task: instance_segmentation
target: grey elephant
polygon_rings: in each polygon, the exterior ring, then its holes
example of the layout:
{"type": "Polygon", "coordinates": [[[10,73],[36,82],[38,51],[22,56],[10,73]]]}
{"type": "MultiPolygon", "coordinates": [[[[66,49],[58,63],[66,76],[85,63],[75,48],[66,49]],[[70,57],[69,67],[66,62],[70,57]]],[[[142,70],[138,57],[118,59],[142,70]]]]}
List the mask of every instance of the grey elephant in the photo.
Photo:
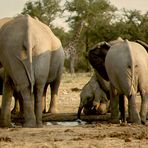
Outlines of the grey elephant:
{"type": "Polygon", "coordinates": [[[126,40],[122,40],[122,41],[112,45],[107,53],[105,60],[105,66],[111,85],[111,96],[110,100],[111,106],[111,117],[113,122],[118,122],[118,101],[120,100],[119,95],[125,95],[128,99],[128,109],[129,121],[133,123],[144,124],[146,123],[146,116],[148,109],[148,76],[147,78],[148,72],[148,55],[144,47],[137,43],[126,40]],[[141,104],[140,115],[137,111],[136,106],[136,98],[137,92],[140,92],[141,98],[141,104]]]}
{"type": "MultiPolygon", "coordinates": [[[[107,94],[109,93],[109,89],[108,85],[106,85],[109,80],[106,70],[105,65],[105,59],[107,54],[109,50],[112,45],[117,44],[123,41],[124,40],[120,37],[116,38],[118,39],[109,42],[105,42],[105,41],[98,43],[88,52],[88,59],[93,68],[97,70],[97,72],[101,75],[102,79],[98,79],[102,81],[99,82],[102,88],[106,93],[107,94]]],[[[125,102],[125,100],[124,102],[125,96],[123,94],[119,94],[119,106],[120,114],[120,118],[124,123],[125,121],[125,105],[124,107],[125,102]]],[[[144,42],[144,45],[142,41],[142,43],[140,41],[141,45],[143,44],[144,48],[148,47],[144,42]]]]}
{"type": "MultiPolygon", "coordinates": [[[[82,88],[80,95],[80,104],[78,110],[78,119],[80,119],[80,115],[83,108],[83,112],[87,115],[92,114],[104,114],[108,111],[109,101],[106,94],[100,86],[98,80],[98,76],[99,74],[95,71],[93,75],[86,85],[82,88]]],[[[100,80],[100,77],[99,78],[100,80]]]]}
{"type": "Polygon", "coordinates": [[[49,27],[44,24],[38,20],[31,17],[27,15],[28,16],[20,16],[15,18],[4,25],[2,27],[0,30],[0,60],[3,66],[5,71],[4,88],[3,92],[1,113],[0,122],[0,127],[7,127],[11,126],[11,117],[10,108],[11,98],[13,94],[15,88],[21,95],[23,100],[24,114],[24,118],[25,120],[23,126],[26,127],[42,127],[42,98],[45,94],[46,87],[50,84],[51,92],[51,100],[50,111],[54,113],[55,109],[56,101],[62,73],[64,61],[64,54],[61,42],[54,34],[49,27]]]}

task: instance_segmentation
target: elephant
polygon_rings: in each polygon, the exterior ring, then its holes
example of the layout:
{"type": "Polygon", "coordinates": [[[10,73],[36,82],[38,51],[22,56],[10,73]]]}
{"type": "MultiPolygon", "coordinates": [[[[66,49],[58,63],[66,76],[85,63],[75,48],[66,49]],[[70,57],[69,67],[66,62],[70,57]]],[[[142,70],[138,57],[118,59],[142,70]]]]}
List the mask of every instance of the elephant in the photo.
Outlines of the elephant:
{"type": "Polygon", "coordinates": [[[61,41],[57,38],[49,27],[38,20],[33,18],[28,15],[22,15],[15,18],[4,25],[2,27],[0,30],[0,60],[5,71],[4,82],[4,87],[3,92],[1,113],[0,120],[0,127],[7,127],[11,126],[11,116],[10,109],[11,99],[13,94],[14,88],[21,94],[23,102],[24,118],[24,122],[23,127],[42,127],[42,97],[44,97],[48,85],[50,85],[51,92],[51,96],[50,111],[53,112],[56,110],[56,101],[59,87],[63,70],[64,60],[64,52],[62,46],[61,41]]]}
{"type": "Polygon", "coordinates": [[[77,113],[78,119],[80,119],[80,115],[83,108],[84,115],[85,114],[87,115],[92,114],[104,114],[106,113],[108,109],[109,103],[106,93],[101,89],[99,84],[98,81],[98,76],[99,74],[95,71],[93,75],[89,81],[87,83],[82,89],[80,95],[80,104],[78,110],[78,115],[77,113]]]}
{"type": "Polygon", "coordinates": [[[111,118],[114,123],[118,122],[118,105],[120,100],[119,95],[123,95],[127,97],[128,99],[128,118],[130,122],[140,124],[146,124],[146,116],[148,109],[148,76],[147,78],[148,70],[148,55],[144,47],[139,44],[135,42],[128,41],[126,38],[125,40],[123,40],[118,43],[112,45],[107,53],[105,60],[105,66],[110,82],[111,89],[110,90],[111,98],[110,96],[111,110],[111,118]],[[136,106],[136,101],[135,103],[137,92],[140,92],[141,98],[141,104],[140,115],[137,111],[136,106]]]}
{"type": "MultiPolygon", "coordinates": [[[[88,55],[88,59],[93,68],[97,70],[96,71],[102,76],[102,79],[99,79],[100,86],[106,93],[107,94],[109,93],[110,95],[110,89],[108,84],[109,80],[108,75],[106,71],[105,64],[105,59],[108,52],[111,46],[114,46],[112,45],[117,44],[123,41],[124,40],[120,37],[116,38],[118,39],[108,42],[105,41],[97,43],[93,48],[89,50],[88,55]]],[[[120,94],[119,96],[120,100],[119,98],[119,103],[120,117],[121,121],[125,122],[125,108],[124,104],[125,96],[122,94],[120,94]]],[[[113,123],[113,120],[112,121],[113,123]]]]}

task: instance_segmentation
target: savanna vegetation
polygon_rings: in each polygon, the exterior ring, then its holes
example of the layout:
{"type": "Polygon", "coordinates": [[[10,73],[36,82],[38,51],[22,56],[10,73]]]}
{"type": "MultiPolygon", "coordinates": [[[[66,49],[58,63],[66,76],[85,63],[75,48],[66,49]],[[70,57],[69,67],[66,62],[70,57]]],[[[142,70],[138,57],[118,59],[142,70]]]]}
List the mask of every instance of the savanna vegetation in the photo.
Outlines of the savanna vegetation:
{"type": "MultiPolygon", "coordinates": [[[[109,0],[67,0],[63,1],[59,0],[38,0],[34,1],[27,1],[21,14],[28,14],[39,19],[48,25],[53,29],[55,33],[61,40],[64,48],[72,39],[77,29],[78,25],[83,20],[85,23],[83,30],[82,30],[80,38],[76,48],[77,52],[77,59],[75,65],[75,71],[89,71],[90,67],[87,60],[87,52],[92,46],[98,42],[103,41],[107,41],[115,39],[120,36],[120,37],[125,38],[131,40],[136,40],[138,39],[148,43],[148,11],[144,13],[138,10],[128,10],[124,9],[120,10],[113,5],[111,3],[109,0]],[[57,23],[56,19],[64,19],[68,26],[68,31],[63,28],[63,26],[59,27],[56,23],[57,23]]],[[[68,70],[68,64],[66,61],[65,66],[68,70]]]]}

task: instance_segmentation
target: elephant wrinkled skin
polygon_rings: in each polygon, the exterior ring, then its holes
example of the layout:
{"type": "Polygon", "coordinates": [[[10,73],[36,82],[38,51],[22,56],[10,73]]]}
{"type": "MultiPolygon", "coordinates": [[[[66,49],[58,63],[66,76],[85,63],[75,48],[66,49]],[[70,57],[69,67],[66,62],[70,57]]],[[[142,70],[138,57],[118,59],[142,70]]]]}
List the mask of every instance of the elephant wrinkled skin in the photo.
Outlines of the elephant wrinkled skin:
{"type": "Polygon", "coordinates": [[[42,98],[45,94],[48,84],[50,84],[51,92],[51,98],[50,111],[54,113],[56,103],[57,95],[61,77],[63,67],[64,59],[64,54],[62,46],[60,41],[53,33],[50,28],[38,20],[33,18],[29,16],[24,16],[22,15],[15,18],[4,25],[2,27],[0,30],[0,60],[5,70],[4,88],[3,92],[2,103],[1,115],[0,120],[0,127],[7,127],[11,126],[11,114],[10,110],[11,98],[13,94],[14,88],[21,94],[23,101],[24,113],[24,117],[25,121],[23,127],[42,127],[42,98]]]}

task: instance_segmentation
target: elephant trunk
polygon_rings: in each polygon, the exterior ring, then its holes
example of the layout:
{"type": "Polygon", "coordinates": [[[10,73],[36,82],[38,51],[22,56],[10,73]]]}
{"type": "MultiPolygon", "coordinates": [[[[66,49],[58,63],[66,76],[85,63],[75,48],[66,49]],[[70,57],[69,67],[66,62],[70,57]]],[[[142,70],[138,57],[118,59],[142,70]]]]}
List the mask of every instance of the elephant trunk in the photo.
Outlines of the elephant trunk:
{"type": "Polygon", "coordinates": [[[83,106],[80,106],[78,109],[77,118],[80,119],[81,112],[83,108],[83,106]]]}

